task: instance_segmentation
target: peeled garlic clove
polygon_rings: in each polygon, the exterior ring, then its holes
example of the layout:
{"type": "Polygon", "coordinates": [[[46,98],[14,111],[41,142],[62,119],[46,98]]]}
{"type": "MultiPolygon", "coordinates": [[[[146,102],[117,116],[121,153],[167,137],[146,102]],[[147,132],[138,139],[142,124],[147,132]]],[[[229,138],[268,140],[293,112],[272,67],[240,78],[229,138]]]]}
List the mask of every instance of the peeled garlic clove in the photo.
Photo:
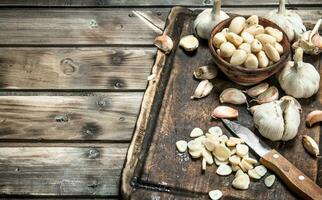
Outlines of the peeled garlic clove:
{"type": "Polygon", "coordinates": [[[266,177],[264,181],[264,183],[269,189],[274,183],[276,178],[275,175],[271,175],[267,177],[266,177]]]}
{"type": "Polygon", "coordinates": [[[255,101],[260,104],[271,102],[278,99],[279,98],[279,94],[278,89],[274,86],[269,87],[265,92],[264,92],[257,97],[254,101],[255,101]]]}
{"type": "Polygon", "coordinates": [[[249,53],[244,63],[244,65],[246,68],[253,69],[257,69],[259,64],[257,57],[254,54],[250,53],[249,53]]]}
{"type": "Polygon", "coordinates": [[[217,174],[222,176],[226,176],[231,174],[232,172],[232,171],[231,167],[225,164],[222,164],[221,166],[220,164],[216,171],[217,174]]]}
{"type": "Polygon", "coordinates": [[[242,30],[243,30],[246,25],[246,19],[243,17],[237,16],[239,17],[235,17],[231,22],[229,26],[229,30],[234,33],[236,34],[240,34],[242,30]]]}
{"type": "Polygon", "coordinates": [[[254,36],[259,35],[257,34],[261,34],[265,32],[264,29],[264,27],[260,25],[253,25],[244,29],[244,32],[247,32],[253,35],[254,36]]]}
{"type": "Polygon", "coordinates": [[[245,91],[248,96],[249,94],[249,96],[254,98],[266,91],[269,87],[269,84],[267,83],[262,83],[260,84],[248,89],[245,91]]]}
{"type": "Polygon", "coordinates": [[[221,103],[227,103],[236,104],[238,105],[243,104],[247,102],[247,99],[243,92],[241,90],[233,88],[227,88],[220,94],[219,99],[221,103]]]}
{"type": "Polygon", "coordinates": [[[247,32],[242,32],[241,35],[242,39],[243,37],[243,42],[250,44],[253,42],[254,38],[255,37],[251,34],[247,32]]]}
{"type": "Polygon", "coordinates": [[[243,50],[248,53],[251,53],[251,47],[249,43],[243,43],[237,48],[243,50]]]}
{"type": "Polygon", "coordinates": [[[220,47],[220,56],[226,58],[227,58],[231,57],[236,49],[236,48],[232,43],[228,42],[225,42],[221,44],[220,47]]]}
{"type": "Polygon", "coordinates": [[[260,166],[256,166],[254,169],[258,175],[260,175],[262,178],[267,172],[266,166],[265,168],[263,165],[258,165],[260,166]]]}
{"type": "Polygon", "coordinates": [[[314,124],[318,122],[321,122],[322,120],[322,110],[315,110],[311,112],[307,115],[306,120],[306,124],[309,128],[310,127],[314,124]]]}
{"type": "Polygon", "coordinates": [[[248,175],[246,174],[242,174],[238,176],[233,180],[232,185],[234,188],[242,190],[245,190],[249,188],[250,180],[248,175]]]}
{"type": "Polygon", "coordinates": [[[229,162],[233,165],[239,165],[240,161],[241,161],[240,157],[239,157],[235,155],[230,157],[229,158],[229,162]]]}
{"type": "Polygon", "coordinates": [[[280,30],[270,27],[265,27],[265,29],[266,33],[267,33],[275,38],[277,42],[281,42],[283,38],[283,34],[280,30]]]}
{"type": "Polygon", "coordinates": [[[207,80],[204,80],[200,82],[195,91],[193,95],[192,97],[191,95],[191,99],[202,98],[210,94],[210,93],[213,88],[213,84],[207,80]]]}
{"type": "Polygon", "coordinates": [[[263,47],[261,43],[256,39],[254,39],[251,44],[251,52],[256,53],[260,52],[261,51],[263,47]]]}
{"type": "Polygon", "coordinates": [[[302,142],[305,149],[312,155],[316,157],[319,155],[319,147],[315,140],[309,136],[308,135],[304,135],[302,139],[302,142]]]}
{"type": "Polygon", "coordinates": [[[248,172],[249,177],[250,177],[254,179],[259,179],[262,177],[258,174],[257,173],[254,169],[252,169],[248,170],[248,172]]]}
{"type": "Polygon", "coordinates": [[[227,106],[219,106],[215,108],[211,115],[212,117],[216,119],[219,118],[237,118],[239,113],[238,114],[238,110],[232,108],[227,106]]]}
{"type": "Polygon", "coordinates": [[[191,137],[198,137],[203,135],[203,133],[202,129],[199,128],[195,128],[191,131],[190,136],[191,137]]]}
{"type": "Polygon", "coordinates": [[[166,54],[170,53],[171,49],[172,51],[173,46],[173,42],[171,38],[169,36],[165,35],[161,35],[161,36],[156,37],[154,41],[154,45],[156,46],[162,51],[166,54]]]}
{"type": "Polygon", "coordinates": [[[216,136],[221,136],[223,134],[222,129],[218,126],[213,126],[215,127],[210,127],[208,130],[209,133],[216,136]]]}
{"type": "Polygon", "coordinates": [[[283,47],[280,43],[276,42],[273,44],[275,49],[277,50],[280,55],[283,53],[283,47]]]}
{"type": "Polygon", "coordinates": [[[223,193],[219,190],[213,190],[208,193],[210,194],[208,194],[211,200],[219,200],[223,195],[223,193]]]}
{"type": "Polygon", "coordinates": [[[270,43],[266,43],[263,48],[264,50],[264,51],[269,59],[275,62],[276,62],[280,60],[280,56],[278,52],[270,43]]]}
{"type": "Polygon", "coordinates": [[[230,64],[237,66],[242,65],[245,61],[247,59],[247,55],[246,51],[239,49],[235,51],[234,51],[230,59],[230,64]]]}
{"type": "Polygon", "coordinates": [[[200,66],[194,69],[194,70],[193,74],[196,79],[207,80],[209,80],[215,78],[217,76],[218,72],[217,68],[216,68],[212,66],[204,65],[206,66],[200,66]]]}
{"type": "Polygon", "coordinates": [[[214,161],[215,159],[215,164],[218,166],[225,164],[228,164],[229,163],[228,160],[221,161],[219,160],[215,157],[214,161]]]}
{"type": "Polygon", "coordinates": [[[202,150],[202,155],[205,160],[206,160],[207,164],[212,165],[214,161],[212,156],[211,153],[204,148],[202,150]]]}
{"type": "Polygon", "coordinates": [[[259,19],[257,15],[253,15],[249,17],[248,17],[246,21],[247,27],[249,27],[253,25],[258,25],[259,21],[259,19]]]}
{"type": "Polygon", "coordinates": [[[259,67],[262,68],[264,68],[268,66],[269,64],[269,60],[264,51],[259,51],[257,54],[257,58],[259,63],[259,67]]]}
{"type": "Polygon", "coordinates": [[[238,35],[233,32],[229,32],[228,34],[227,32],[226,39],[237,47],[243,43],[243,39],[242,37],[238,35]]]}
{"type": "Polygon", "coordinates": [[[189,35],[185,36],[180,39],[179,46],[180,46],[186,51],[193,51],[198,48],[199,44],[199,42],[197,38],[192,35],[189,35]]]}
{"type": "Polygon", "coordinates": [[[237,144],[236,148],[237,152],[237,155],[241,157],[242,157],[247,154],[248,154],[249,148],[247,145],[241,144],[237,144]]]}
{"type": "Polygon", "coordinates": [[[212,42],[213,40],[213,45],[217,48],[219,48],[222,43],[227,41],[224,33],[220,32],[219,32],[215,34],[213,39],[212,42]]]}
{"type": "Polygon", "coordinates": [[[185,152],[187,150],[187,146],[188,146],[187,142],[183,140],[180,140],[176,142],[176,144],[177,150],[181,153],[185,152]]]}
{"type": "Polygon", "coordinates": [[[224,161],[228,159],[230,156],[231,152],[229,148],[228,148],[223,144],[219,144],[217,145],[216,146],[214,152],[213,150],[213,155],[220,161],[224,161]]]}
{"type": "Polygon", "coordinates": [[[258,40],[264,45],[268,43],[270,44],[274,44],[276,41],[275,37],[272,36],[268,34],[259,34],[254,37],[258,40]]]}

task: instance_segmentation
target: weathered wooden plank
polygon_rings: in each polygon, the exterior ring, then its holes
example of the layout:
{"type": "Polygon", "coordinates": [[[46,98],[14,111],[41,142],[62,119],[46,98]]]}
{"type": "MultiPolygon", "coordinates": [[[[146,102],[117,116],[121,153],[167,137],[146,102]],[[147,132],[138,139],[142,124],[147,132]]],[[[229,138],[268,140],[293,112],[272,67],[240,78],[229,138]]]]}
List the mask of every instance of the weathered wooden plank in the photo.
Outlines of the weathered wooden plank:
{"type": "Polygon", "coordinates": [[[114,89],[118,90],[127,89],[143,90],[146,88],[147,78],[150,73],[156,49],[152,48],[122,48],[118,47],[100,48],[94,48],[0,48],[0,88],[29,89],[114,89]]]}
{"type": "Polygon", "coordinates": [[[64,195],[68,196],[75,195],[89,195],[93,196],[118,195],[118,188],[119,178],[128,144],[110,144],[109,147],[99,148],[94,146],[86,148],[62,147],[0,147],[0,194],[5,195],[64,195]]]}
{"type": "Polygon", "coordinates": [[[46,140],[55,141],[99,141],[103,140],[122,141],[128,141],[131,137],[142,97],[142,93],[138,92],[124,93],[102,93],[96,96],[0,96],[0,139],[3,141],[42,141],[46,140]]]}
{"type": "MultiPolygon", "coordinates": [[[[200,6],[211,5],[213,1],[211,0],[173,0],[169,1],[169,0],[164,1],[156,0],[152,0],[148,1],[144,0],[133,0],[129,1],[123,0],[80,0],[81,1],[75,0],[58,0],[54,1],[42,0],[2,0],[0,3],[1,6],[60,6],[64,7],[71,6],[95,6],[99,7],[104,6],[124,6],[122,7],[131,6],[174,6],[178,5],[193,6],[200,6]]],[[[227,0],[222,0],[222,5],[225,6],[269,6],[278,4],[278,0],[267,1],[263,1],[257,0],[258,1],[248,0],[233,0],[235,1],[227,0]]],[[[321,1],[317,0],[310,0],[306,1],[296,0],[288,0],[286,4],[295,5],[312,5],[320,4],[321,6],[321,1]]]]}
{"type": "MultiPolygon", "coordinates": [[[[162,26],[162,21],[165,21],[169,8],[160,8],[149,11],[146,9],[139,9],[123,8],[118,10],[105,8],[99,9],[76,9],[70,8],[67,9],[1,9],[0,16],[0,44],[5,46],[12,45],[71,45],[75,46],[80,45],[111,45],[120,44],[143,45],[152,45],[153,39],[160,34],[160,30],[153,28],[153,24],[162,26]],[[155,19],[151,23],[147,23],[131,12],[134,10],[139,10],[146,13],[150,16],[149,19],[155,19]]],[[[315,7],[310,9],[300,10],[298,12],[306,23],[315,23],[322,15],[321,11],[315,7]]],[[[226,11],[241,14],[253,14],[264,15],[273,8],[262,8],[231,8],[223,9],[226,11]]]]}

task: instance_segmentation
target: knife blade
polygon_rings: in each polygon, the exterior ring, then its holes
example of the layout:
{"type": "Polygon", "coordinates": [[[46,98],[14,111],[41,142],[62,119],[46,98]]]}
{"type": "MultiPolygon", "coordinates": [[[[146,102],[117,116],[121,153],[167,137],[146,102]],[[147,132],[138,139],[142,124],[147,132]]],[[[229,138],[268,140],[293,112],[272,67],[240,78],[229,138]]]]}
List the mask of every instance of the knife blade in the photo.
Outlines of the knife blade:
{"type": "Polygon", "coordinates": [[[275,150],[270,148],[267,144],[263,143],[258,136],[253,133],[250,129],[235,122],[225,119],[221,119],[227,128],[237,136],[244,140],[247,145],[256,153],[260,156],[260,163],[277,174],[291,190],[304,199],[313,200],[322,200],[322,189],[313,181],[302,172],[298,169],[290,162],[275,150]]]}

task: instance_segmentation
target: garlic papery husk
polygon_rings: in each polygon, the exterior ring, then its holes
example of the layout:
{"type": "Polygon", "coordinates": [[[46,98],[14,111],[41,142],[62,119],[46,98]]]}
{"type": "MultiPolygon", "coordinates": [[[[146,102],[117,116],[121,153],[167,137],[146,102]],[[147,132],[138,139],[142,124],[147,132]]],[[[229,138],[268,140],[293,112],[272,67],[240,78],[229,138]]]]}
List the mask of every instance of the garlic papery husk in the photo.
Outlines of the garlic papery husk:
{"type": "Polygon", "coordinates": [[[295,50],[294,61],[295,62],[289,61],[277,77],[282,89],[288,94],[296,98],[306,98],[310,97],[318,91],[319,89],[320,76],[315,67],[308,63],[303,62],[303,51],[301,47],[295,50]]]}
{"type": "Polygon", "coordinates": [[[169,36],[165,35],[161,35],[161,36],[156,37],[154,41],[154,45],[156,46],[162,51],[166,54],[169,54],[171,51],[173,47],[173,42],[171,38],[169,36]]]}
{"type": "Polygon", "coordinates": [[[261,135],[273,141],[281,140],[286,141],[293,139],[297,135],[298,129],[300,122],[300,112],[296,104],[293,99],[283,99],[285,100],[280,100],[267,103],[257,106],[253,114],[254,123],[261,135]]]}
{"type": "Polygon", "coordinates": [[[301,18],[295,11],[287,10],[285,7],[285,0],[280,0],[279,2],[279,6],[278,10],[274,10],[270,12],[269,12],[266,18],[275,23],[286,33],[290,42],[294,40],[296,35],[297,36],[301,34],[306,30],[305,26],[304,26],[301,18]]]}
{"type": "Polygon", "coordinates": [[[217,24],[226,19],[230,17],[226,13],[222,11],[221,10],[221,0],[214,0],[213,8],[211,9],[206,9],[200,13],[197,17],[194,22],[194,26],[195,34],[204,39],[209,39],[211,31],[217,24]]]}
{"type": "Polygon", "coordinates": [[[194,69],[194,70],[193,74],[196,79],[207,80],[208,80],[212,79],[216,77],[218,73],[218,69],[212,66],[204,65],[206,66],[200,66],[194,69]]]}
{"type": "Polygon", "coordinates": [[[192,97],[191,95],[191,99],[202,98],[210,94],[210,93],[213,88],[213,84],[207,80],[204,80],[200,82],[195,90],[194,94],[193,95],[192,97]]]}
{"type": "Polygon", "coordinates": [[[279,94],[278,89],[274,86],[272,86],[270,87],[262,93],[255,99],[254,99],[250,101],[254,101],[260,104],[271,102],[277,100],[279,98],[279,94]]]}
{"type": "Polygon", "coordinates": [[[219,99],[221,103],[229,103],[238,105],[246,103],[247,105],[247,99],[245,95],[241,90],[234,88],[227,88],[220,94],[219,99]]]}

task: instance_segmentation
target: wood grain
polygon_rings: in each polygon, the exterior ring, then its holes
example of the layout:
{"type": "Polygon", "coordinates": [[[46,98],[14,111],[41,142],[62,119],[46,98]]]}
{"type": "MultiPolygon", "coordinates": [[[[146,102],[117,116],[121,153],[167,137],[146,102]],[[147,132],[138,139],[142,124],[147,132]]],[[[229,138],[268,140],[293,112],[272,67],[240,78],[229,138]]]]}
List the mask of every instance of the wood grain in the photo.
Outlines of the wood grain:
{"type": "Polygon", "coordinates": [[[57,141],[128,141],[131,137],[142,97],[142,93],[125,93],[120,92],[116,93],[102,93],[96,96],[0,96],[0,139],[3,141],[42,141],[46,140],[57,141]]]}
{"type": "MultiPolygon", "coordinates": [[[[73,6],[94,6],[98,7],[113,6],[120,6],[124,7],[129,6],[173,6],[179,5],[192,6],[203,6],[212,4],[212,0],[176,0],[168,1],[170,0],[165,1],[153,0],[148,1],[144,0],[133,0],[129,1],[123,0],[99,0],[101,1],[95,0],[57,0],[53,1],[43,0],[2,0],[0,3],[1,6],[60,6],[64,7],[73,6]]],[[[265,6],[278,5],[278,0],[266,1],[241,0],[222,0],[222,5],[225,6],[265,6]]],[[[321,1],[317,0],[310,0],[306,1],[296,0],[288,0],[286,3],[291,6],[302,5],[321,5],[321,1]]]]}
{"type": "Polygon", "coordinates": [[[110,144],[109,147],[101,148],[93,146],[85,148],[63,147],[0,147],[0,193],[3,195],[60,195],[72,196],[73,195],[87,195],[96,196],[117,195],[119,178],[128,144],[110,144]]]}
{"type": "Polygon", "coordinates": [[[0,48],[0,88],[11,89],[83,89],[92,89],[127,90],[131,89],[136,90],[142,90],[146,89],[147,79],[150,73],[156,49],[152,48],[127,48],[115,47],[104,48],[96,47],[94,48],[0,48]]]}

